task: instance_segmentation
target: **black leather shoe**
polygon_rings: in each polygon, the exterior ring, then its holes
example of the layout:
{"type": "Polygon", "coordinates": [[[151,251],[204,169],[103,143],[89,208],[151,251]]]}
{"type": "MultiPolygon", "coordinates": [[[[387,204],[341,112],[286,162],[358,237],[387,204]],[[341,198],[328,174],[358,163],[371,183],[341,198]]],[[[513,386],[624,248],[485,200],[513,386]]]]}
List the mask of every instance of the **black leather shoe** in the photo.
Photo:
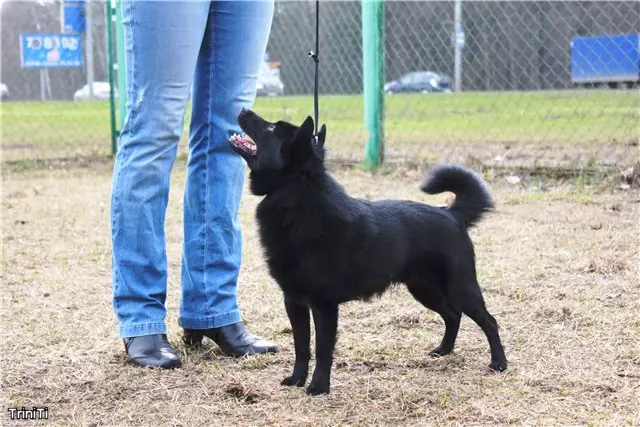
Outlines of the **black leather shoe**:
{"type": "Polygon", "coordinates": [[[240,357],[251,354],[276,353],[278,349],[276,344],[268,341],[261,337],[250,333],[242,322],[232,324],[218,328],[205,329],[201,330],[197,329],[184,329],[184,333],[183,340],[186,346],[197,347],[201,345],[204,336],[214,341],[221,349],[225,355],[235,357],[240,357]]]}
{"type": "Polygon", "coordinates": [[[152,335],[124,338],[125,349],[129,357],[129,361],[140,366],[156,367],[168,369],[176,368],[181,366],[181,361],[170,343],[169,343],[165,334],[156,334],[152,335]]]}

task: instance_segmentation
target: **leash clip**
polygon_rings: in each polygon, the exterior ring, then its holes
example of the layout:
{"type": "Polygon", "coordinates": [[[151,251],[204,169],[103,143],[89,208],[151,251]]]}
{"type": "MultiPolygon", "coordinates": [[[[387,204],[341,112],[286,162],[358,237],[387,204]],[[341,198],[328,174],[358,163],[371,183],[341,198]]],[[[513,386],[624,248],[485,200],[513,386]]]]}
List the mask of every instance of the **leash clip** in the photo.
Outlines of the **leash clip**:
{"type": "Polygon", "coordinates": [[[313,51],[309,51],[308,54],[308,56],[312,58],[317,64],[319,61],[317,54],[313,51]]]}

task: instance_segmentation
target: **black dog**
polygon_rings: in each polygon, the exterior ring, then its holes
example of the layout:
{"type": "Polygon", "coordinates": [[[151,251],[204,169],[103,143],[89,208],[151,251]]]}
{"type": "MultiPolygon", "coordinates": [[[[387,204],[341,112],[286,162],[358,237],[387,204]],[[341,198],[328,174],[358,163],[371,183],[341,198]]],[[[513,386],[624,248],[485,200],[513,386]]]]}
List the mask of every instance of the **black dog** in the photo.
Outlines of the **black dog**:
{"type": "Polygon", "coordinates": [[[491,350],[490,369],[503,372],[508,366],[499,335],[497,322],[487,311],[476,276],[474,250],[467,229],[475,224],[484,212],[494,207],[491,197],[480,177],[463,167],[447,165],[434,168],[420,188],[431,195],[451,190],[456,196],[455,202],[446,210],[411,201],[369,201],[352,198],[326,171],[324,165],[324,142],[327,128],[323,125],[315,140],[313,121],[309,116],[300,127],[284,122],[269,123],[250,110],[243,110],[238,119],[241,128],[251,139],[235,135],[229,140],[233,149],[245,159],[250,169],[250,187],[253,194],[266,196],[256,209],[260,235],[271,274],[283,290],[286,310],[292,326],[296,356],[293,373],[281,382],[285,385],[305,386],[310,358],[310,308],[316,326],[316,366],[307,394],[329,393],[332,361],[337,329],[339,304],[353,300],[366,300],[381,294],[393,284],[404,283],[415,299],[441,315],[445,323],[445,333],[441,344],[430,353],[439,356],[453,352],[462,312],[474,320],[486,334],[491,350]]]}

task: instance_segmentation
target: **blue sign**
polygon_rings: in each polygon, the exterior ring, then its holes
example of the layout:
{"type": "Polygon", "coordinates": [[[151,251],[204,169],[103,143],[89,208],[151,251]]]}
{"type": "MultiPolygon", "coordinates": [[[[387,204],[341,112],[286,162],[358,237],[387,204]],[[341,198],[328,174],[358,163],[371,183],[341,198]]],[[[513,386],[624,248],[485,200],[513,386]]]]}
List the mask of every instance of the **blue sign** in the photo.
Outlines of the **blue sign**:
{"type": "Polygon", "coordinates": [[[83,53],[81,36],[78,34],[20,34],[20,44],[21,64],[22,68],[60,68],[83,67],[83,53]]]}
{"type": "Polygon", "coordinates": [[[598,82],[631,82],[640,80],[640,33],[605,35],[574,37],[571,40],[571,71],[572,81],[577,83],[598,82]]]}
{"type": "Polygon", "coordinates": [[[63,15],[64,17],[63,32],[68,33],[84,33],[86,29],[85,12],[85,0],[63,0],[63,15]]]}

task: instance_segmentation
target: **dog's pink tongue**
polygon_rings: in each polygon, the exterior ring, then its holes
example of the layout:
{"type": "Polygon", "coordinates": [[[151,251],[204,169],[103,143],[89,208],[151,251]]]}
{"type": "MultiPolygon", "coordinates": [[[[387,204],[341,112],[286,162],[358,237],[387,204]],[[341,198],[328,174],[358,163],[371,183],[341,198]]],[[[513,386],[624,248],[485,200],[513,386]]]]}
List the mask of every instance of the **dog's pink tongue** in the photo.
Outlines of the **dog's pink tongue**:
{"type": "Polygon", "coordinates": [[[253,152],[257,151],[256,150],[256,146],[254,142],[250,139],[236,134],[233,138],[235,139],[235,141],[242,145],[245,148],[253,152]]]}

